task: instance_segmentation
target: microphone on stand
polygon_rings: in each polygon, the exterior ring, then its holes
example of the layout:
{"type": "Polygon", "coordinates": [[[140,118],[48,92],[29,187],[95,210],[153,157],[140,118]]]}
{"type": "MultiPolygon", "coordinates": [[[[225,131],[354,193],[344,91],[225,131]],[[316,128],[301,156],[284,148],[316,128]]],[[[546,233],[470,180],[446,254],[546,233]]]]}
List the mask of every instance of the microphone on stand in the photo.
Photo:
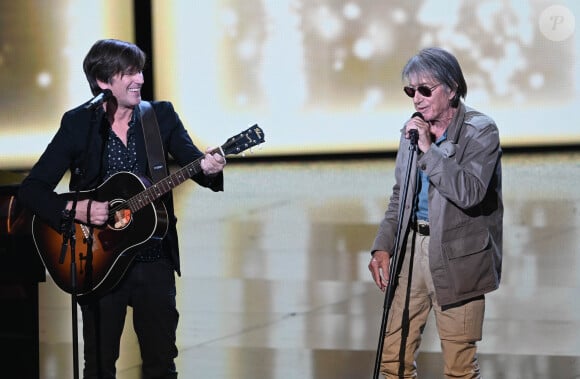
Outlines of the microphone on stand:
{"type": "MultiPolygon", "coordinates": [[[[415,146],[418,142],[419,135],[418,134],[418,130],[414,129],[410,129],[412,130],[409,130],[409,137],[411,145],[415,146]]],[[[423,120],[425,120],[424,119],[423,115],[419,112],[414,112],[411,118],[418,117],[423,120]]]]}
{"type": "Polygon", "coordinates": [[[411,118],[418,117],[424,121],[425,120],[421,112],[417,112],[413,113],[413,114],[411,118]]]}
{"type": "Polygon", "coordinates": [[[112,96],[112,91],[108,89],[104,89],[101,93],[97,95],[87,103],[84,107],[85,109],[90,110],[94,110],[101,105],[106,101],[112,96]]]}

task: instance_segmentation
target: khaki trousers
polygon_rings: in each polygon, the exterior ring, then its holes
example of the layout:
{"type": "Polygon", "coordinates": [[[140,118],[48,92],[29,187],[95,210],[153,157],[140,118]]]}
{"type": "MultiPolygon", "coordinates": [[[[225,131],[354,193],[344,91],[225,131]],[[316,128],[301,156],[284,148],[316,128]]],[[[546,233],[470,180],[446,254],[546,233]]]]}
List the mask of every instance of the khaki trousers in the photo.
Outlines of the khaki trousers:
{"type": "Polygon", "coordinates": [[[481,378],[476,351],[476,342],[481,340],[485,303],[483,296],[442,310],[437,301],[429,265],[429,257],[428,253],[429,237],[420,235],[411,231],[392,303],[389,312],[381,363],[381,372],[385,378],[417,378],[417,367],[415,361],[429,313],[433,309],[440,339],[444,362],[444,378],[481,378]]]}

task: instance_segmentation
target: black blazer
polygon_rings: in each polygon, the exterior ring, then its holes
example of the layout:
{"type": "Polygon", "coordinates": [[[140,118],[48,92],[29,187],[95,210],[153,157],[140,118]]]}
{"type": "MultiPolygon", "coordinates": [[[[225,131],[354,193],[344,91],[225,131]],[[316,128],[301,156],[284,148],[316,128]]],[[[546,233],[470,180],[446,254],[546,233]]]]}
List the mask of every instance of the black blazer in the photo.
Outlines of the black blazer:
{"type": "MultiPolygon", "coordinates": [[[[66,205],[66,200],[58,196],[55,189],[67,171],[71,172],[69,191],[94,189],[103,182],[106,159],[104,152],[105,142],[109,126],[108,122],[104,122],[105,112],[100,108],[93,112],[80,106],[66,112],[62,117],[59,129],[37,162],[20,185],[19,200],[37,216],[56,230],[60,228],[62,213],[66,205]],[[71,174],[79,168],[85,172],[81,180],[75,180],[78,176],[71,174]]],[[[170,102],[151,102],[156,115],[160,130],[167,161],[170,155],[178,165],[183,166],[202,156],[202,152],[196,147],[170,102]]],[[[178,242],[176,228],[176,219],[171,195],[162,198],[167,209],[169,218],[169,232],[164,241],[164,248],[171,257],[176,271],[180,273],[178,242]]],[[[223,191],[223,172],[210,178],[201,173],[191,178],[199,184],[215,191],[223,191]]],[[[138,120],[135,128],[137,153],[139,167],[148,167],[143,130],[138,120]]]]}

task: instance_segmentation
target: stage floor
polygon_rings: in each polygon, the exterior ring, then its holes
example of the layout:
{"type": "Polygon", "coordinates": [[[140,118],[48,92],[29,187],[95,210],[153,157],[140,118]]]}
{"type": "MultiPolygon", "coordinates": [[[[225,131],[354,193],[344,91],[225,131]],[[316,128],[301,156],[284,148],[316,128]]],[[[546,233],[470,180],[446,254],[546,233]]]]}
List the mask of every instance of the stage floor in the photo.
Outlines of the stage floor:
{"type": "MultiPolygon", "coordinates": [[[[393,159],[320,162],[273,163],[237,162],[226,167],[226,192],[214,193],[187,182],[175,190],[181,242],[183,276],[177,280],[180,321],[178,332],[179,357],[176,361],[181,378],[226,379],[354,379],[372,377],[384,296],[372,283],[368,270],[369,250],[393,186],[393,159]]],[[[483,377],[494,379],[580,378],[580,195],[579,187],[580,153],[529,154],[504,156],[504,254],[503,277],[500,289],[487,296],[484,338],[479,347],[483,377]]],[[[42,379],[73,378],[72,338],[70,298],[49,279],[40,285],[40,363],[42,379]]],[[[421,378],[442,378],[442,365],[438,340],[432,319],[427,325],[418,361],[421,378]]],[[[129,312],[118,364],[118,379],[139,379],[140,358],[129,312]]]]}

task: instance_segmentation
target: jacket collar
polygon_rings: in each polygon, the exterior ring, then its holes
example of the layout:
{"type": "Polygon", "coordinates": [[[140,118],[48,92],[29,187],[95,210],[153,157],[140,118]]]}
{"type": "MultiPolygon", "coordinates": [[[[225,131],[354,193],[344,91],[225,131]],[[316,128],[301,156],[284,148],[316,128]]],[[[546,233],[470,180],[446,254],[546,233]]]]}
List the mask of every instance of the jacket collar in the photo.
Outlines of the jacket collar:
{"type": "Polygon", "coordinates": [[[457,143],[461,130],[463,124],[465,119],[466,108],[464,103],[460,102],[456,113],[450,125],[447,129],[447,139],[452,143],[457,143]]]}

